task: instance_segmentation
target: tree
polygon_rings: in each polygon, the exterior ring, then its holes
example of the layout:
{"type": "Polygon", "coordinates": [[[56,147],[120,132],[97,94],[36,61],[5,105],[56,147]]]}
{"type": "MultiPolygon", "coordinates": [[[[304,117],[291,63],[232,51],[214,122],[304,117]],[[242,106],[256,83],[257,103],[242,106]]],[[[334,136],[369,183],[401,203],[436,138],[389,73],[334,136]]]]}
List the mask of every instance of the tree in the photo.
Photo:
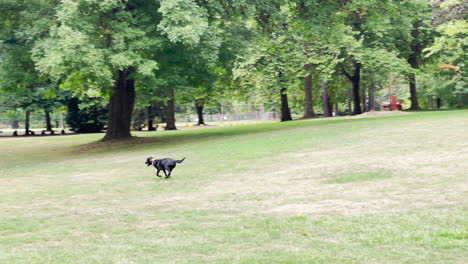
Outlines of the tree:
{"type": "Polygon", "coordinates": [[[419,5],[413,8],[415,14],[412,18],[410,37],[409,49],[409,53],[407,58],[409,65],[415,70],[407,76],[409,81],[410,95],[411,105],[409,109],[412,110],[420,110],[418,99],[417,87],[416,82],[416,71],[420,68],[422,63],[424,59],[423,52],[424,49],[429,46],[432,41],[432,29],[430,25],[431,17],[430,7],[428,3],[423,3],[423,5],[419,5]]]}
{"type": "MultiPolygon", "coordinates": [[[[55,89],[56,85],[46,78],[40,76],[38,71],[34,68],[34,64],[30,56],[33,43],[43,34],[48,31],[46,25],[50,22],[51,16],[51,12],[47,8],[47,1],[8,1],[0,5],[0,20],[4,26],[0,29],[0,39],[2,47],[0,54],[0,91],[5,94],[1,97],[3,104],[11,109],[15,109],[20,108],[24,110],[26,115],[25,134],[29,136],[29,118],[31,111],[40,108],[46,109],[46,120],[48,116],[47,112],[51,109],[54,103],[46,98],[50,95],[49,91],[55,89]],[[29,10],[32,12],[21,12],[25,10],[29,10]]],[[[47,121],[48,129],[51,129],[50,120],[47,121]]]]}
{"type": "Polygon", "coordinates": [[[78,133],[96,133],[102,131],[104,128],[106,123],[107,109],[106,105],[98,98],[94,98],[86,97],[81,99],[81,100],[76,97],[72,97],[67,100],[67,112],[66,121],[69,127],[74,131],[78,133]]]}
{"type": "Polygon", "coordinates": [[[410,43],[410,31],[412,23],[416,19],[426,20],[426,14],[423,8],[427,6],[416,1],[410,0],[396,2],[392,1],[375,1],[351,0],[347,1],[295,1],[295,15],[301,19],[296,20],[295,28],[303,37],[310,59],[318,73],[330,77],[336,78],[336,73],[342,73],[352,85],[350,97],[354,104],[353,114],[358,114],[367,109],[367,89],[365,77],[383,74],[388,70],[407,71],[407,62],[403,61],[400,57],[408,58],[410,43]],[[393,69],[386,65],[399,66],[393,69]],[[321,8],[316,8],[319,3],[321,8]]]}
{"type": "Polygon", "coordinates": [[[298,40],[300,37],[290,30],[291,24],[290,17],[288,16],[289,10],[280,8],[276,13],[271,13],[267,20],[261,20],[253,27],[256,31],[251,40],[251,43],[244,53],[238,56],[234,72],[234,78],[241,81],[245,85],[260,90],[270,98],[274,97],[279,98],[281,113],[281,121],[288,121],[292,120],[289,99],[288,97],[289,89],[300,78],[308,74],[303,69],[304,64],[308,62],[302,46],[298,40]]]}
{"type": "Polygon", "coordinates": [[[432,21],[432,25],[438,34],[431,46],[427,47],[424,51],[426,59],[429,59],[431,63],[425,65],[424,72],[425,74],[421,80],[425,86],[429,97],[429,103],[439,107],[442,101],[448,107],[464,107],[468,106],[468,90],[466,72],[465,68],[468,63],[468,57],[466,51],[466,40],[468,36],[468,24],[466,21],[466,16],[467,4],[462,1],[439,1],[434,1],[432,21]],[[436,102],[432,103],[433,99],[436,102]]]}
{"type": "Polygon", "coordinates": [[[161,76],[166,76],[157,85],[167,91],[165,95],[166,107],[166,130],[173,130],[177,129],[175,123],[175,102],[177,98],[183,98],[191,103],[195,101],[198,109],[202,111],[204,102],[207,98],[215,80],[216,75],[213,71],[215,64],[218,60],[218,52],[221,40],[217,34],[217,30],[215,26],[211,26],[211,29],[201,36],[198,45],[193,46],[182,43],[169,44],[155,55],[160,61],[160,66],[157,74],[161,76]]]}
{"type": "Polygon", "coordinates": [[[158,63],[153,55],[155,50],[161,49],[161,43],[167,39],[171,42],[179,42],[196,45],[207,24],[205,14],[193,1],[185,0],[138,1],[134,0],[125,1],[113,0],[103,2],[98,0],[84,0],[70,1],[66,0],[56,4],[56,21],[51,26],[47,37],[37,42],[33,54],[38,70],[55,78],[64,78],[78,72],[84,76],[88,83],[87,87],[92,86],[100,88],[102,94],[109,96],[109,112],[107,130],[104,140],[121,139],[130,138],[131,115],[134,107],[136,83],[146,76],[153,75],[158,63]]]}
{"type": "MultiPolygon", "coordinates": [[[[301,44],[308,58],[306,63],[315,69],[315,73],[319,79],[329,80],[337,73],[342,73],[346,75],[353,84],[355,112],[360,113],[359,87],[360,81],[361,64],[359,58],[362,41],[358,31],[361,27],[361,16],[356,16],[354,10],[350,11],[353,1],[295,1],[290,8],[294,11],[293,20],[294,18],[293,28],[301,38],[301,44]],[[347,68],[352,68],[354,73],[348,73],[347,68]],[[320,8],[316,7],[320,4],[320,8]]],[[[309,77],[312,77],[307,75],[306,84],[309,77]]],[[[329,107],[329,102],[324,104],[329,107]]],[[[306,93],[306,98],[310,97],[306,93]]]]}
{"type": "MultiPolygon", "coordinates": [[[[281,109],[283,121],[290,120],[294,114],[303,114],[306,119],[314,115],[314,102],[322,105],[324,115],[328,116],[349,101],[353,114],[374,109],[378,90],[390,73],[407,78],[413,109],[430,104],[432,100],[459,107],[467,94],[464,75],[466,26],[462,12],[446,8],[455,5],[459,11],[466,6],[458,1],[436,1],[433,11],[425,0],[384,1],[376,0],[301,0],[285,1],[263,0],[244,1],[152,0],[64,0],[24,1],[10,0],[0,6],[0,19],[3,25],[0,30],[2,71],[0,75],[0,88],[15,104],[10,107],[43,110],[47,121],[55,99],[49,95],[57,92],[57,84],[80,98],[89,93],[108,101],[107,131],[104,140],[130,138],[132,112],[137,108],[135,123],[138,128],[147,120],[150,130],[156,120],[166,120],[166,129],[175,129],[175,110],[188,105],[197,112],[199,124],[204,124],[203,111],[207,104],[224,100],[263,103],[271,110],[281,109]],[[437,35],[434,45],[430,46],[435,31],[430,25],[431,15],[437,35]],[[159,111],[164,105],[165,111],[159,111]]],[[[47,122],[47,129],[51,129],[51,122],[47,122]]]]}

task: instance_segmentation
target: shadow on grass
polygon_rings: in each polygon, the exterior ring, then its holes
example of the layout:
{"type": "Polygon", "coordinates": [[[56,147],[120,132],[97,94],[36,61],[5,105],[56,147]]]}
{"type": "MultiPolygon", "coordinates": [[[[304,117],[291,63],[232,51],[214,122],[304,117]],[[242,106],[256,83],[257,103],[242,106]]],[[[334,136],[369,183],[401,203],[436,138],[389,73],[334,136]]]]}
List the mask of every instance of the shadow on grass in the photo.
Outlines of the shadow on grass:
{"type": "Polygon", "coordinates": [[[339,119],[316,119],[298,120],[286,122],[281,122],[257,124],[229,127],[215,127],[203,129],[170,131],[146,132],[135,132],[133,138],[125,140],[105,141],[107,142],[96,141],[75,147],[77,152],[101,152],[121,150],[127,150],[136,149],[143,146],[157,146],[176,145],[197,142],[201,142],[224,138],[265,133],[289,129],[312,127],[316,127],[333,124],[350,123],[363,123],[374,120],[420,119],[429,116],[439,115],[450,111],[438,112],[427,113],[420,115],[416,114],[359,118],[339,119]]]}
{"type": "MultiPolygon", "coordinates": [[[[316,119],[310,120],[298,120],[294,121],[256,124],[231,127],[216,127],[203,129],[170,131],[146,132],[137,132],[133,133],[134,136],[130,139],[120,140],[100,141],[96,141],[74,147],[77,152],[101,152],[121,150],[127,150],[136,149],[143,146],[154,146],[177,145],[195,142],[201,142],[225,138],[266,133],[290,129],[302,128],[332,124],[363,121],[363,119],[338,119],[334,120],[326,119],[316,119]]],[[[376,118],[365,118],[367,120],[376,118]]]]}

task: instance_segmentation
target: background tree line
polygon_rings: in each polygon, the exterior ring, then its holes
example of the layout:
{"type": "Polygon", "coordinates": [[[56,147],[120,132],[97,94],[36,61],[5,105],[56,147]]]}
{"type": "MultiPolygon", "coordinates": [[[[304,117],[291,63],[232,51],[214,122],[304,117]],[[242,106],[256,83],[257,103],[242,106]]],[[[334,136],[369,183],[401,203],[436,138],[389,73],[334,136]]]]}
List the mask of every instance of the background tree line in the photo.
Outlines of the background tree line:
{"type": "Polygon", "coordinates": [[[293,115],[310,118],[319,113],[324,116],[340,113],[358,114],[375,109],[385,95],[393,93],[408,101],[408,109],[460,108],[468,106],[468,90],[465,72],[468,25],[466,21],[467,4],[463,1],[391,0],[297,0],[290,1],[254,0],[227,1],[223,0],[47,0],[37,1],[1,0],[0,9],[0,107],[2,111],[23,109],[27,120],[31,111],[41,109],[46,119],[50,112],[60,107],[66,106],[70,125],[79,132],[97,131],[106,127],[105,140],[129,138],[131,128],[144,121],[152,131],[156,122],[166,121],[165,129],[176,129],[175,114],[177,106],[193,106],[199,116],[199,124],[203,124],[204,107],[224,102],[262,103],[269,109],[280,109],[282,121],[292,120],[293,115]]]}

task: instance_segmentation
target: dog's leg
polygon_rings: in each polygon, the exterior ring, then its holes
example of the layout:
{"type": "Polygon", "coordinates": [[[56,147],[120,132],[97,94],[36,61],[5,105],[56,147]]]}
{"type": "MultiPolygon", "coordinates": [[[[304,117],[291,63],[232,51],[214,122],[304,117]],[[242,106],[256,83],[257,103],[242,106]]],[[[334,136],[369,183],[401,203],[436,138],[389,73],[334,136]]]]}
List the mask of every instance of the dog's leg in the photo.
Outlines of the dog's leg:
{"type": "Polygon", "coordinates": [[[162,169],[163,173],[165,174],[165,178],[168,178],[168,176],[165,169],[162,169]]]}
{"type": "Polygon", "coordinates": [[[171,176],[172,168],[169,167],[168,169],[167,167],[168,175],[165,177],[168,178],[171,176]]]}
{"type": "Polygon", "coordinates": [[[161,177],[163,177],[159,175],[160,171],[158,168],[157,171],[156,176],[161,177]]]}

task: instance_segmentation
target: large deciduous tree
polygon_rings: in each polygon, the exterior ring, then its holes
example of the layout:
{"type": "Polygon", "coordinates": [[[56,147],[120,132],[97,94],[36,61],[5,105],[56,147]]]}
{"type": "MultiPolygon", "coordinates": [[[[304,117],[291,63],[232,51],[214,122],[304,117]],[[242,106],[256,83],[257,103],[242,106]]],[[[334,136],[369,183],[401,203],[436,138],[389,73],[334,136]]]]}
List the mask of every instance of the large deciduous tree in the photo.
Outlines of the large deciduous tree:
{"type": "Polygon", "coordinates": [[[149,75],[153,75],[158,66],[158,59],[154,57],[154,51],[160,49],[166,38],[171,42],[180,42],[196,46],[207,25],[204,12],[192,0],[163,0],[159,1],[139,0],[111,0],[107,1],[95,0],[65,0],[60,2],[54,7],[57,11],[55,15],[57,21],[51,26],[47,37],[37,42],[33,53],[37,69],[42,72],[56,78],[65,77],[77,72],[87,77],[88,86],[100,87],[102,94],[109,96],[109,112],[107,130],[104,140],[123,139],[131,137],[130,131],[131,119],[135,98],[135,91],[139,81],[149,75]]]}

